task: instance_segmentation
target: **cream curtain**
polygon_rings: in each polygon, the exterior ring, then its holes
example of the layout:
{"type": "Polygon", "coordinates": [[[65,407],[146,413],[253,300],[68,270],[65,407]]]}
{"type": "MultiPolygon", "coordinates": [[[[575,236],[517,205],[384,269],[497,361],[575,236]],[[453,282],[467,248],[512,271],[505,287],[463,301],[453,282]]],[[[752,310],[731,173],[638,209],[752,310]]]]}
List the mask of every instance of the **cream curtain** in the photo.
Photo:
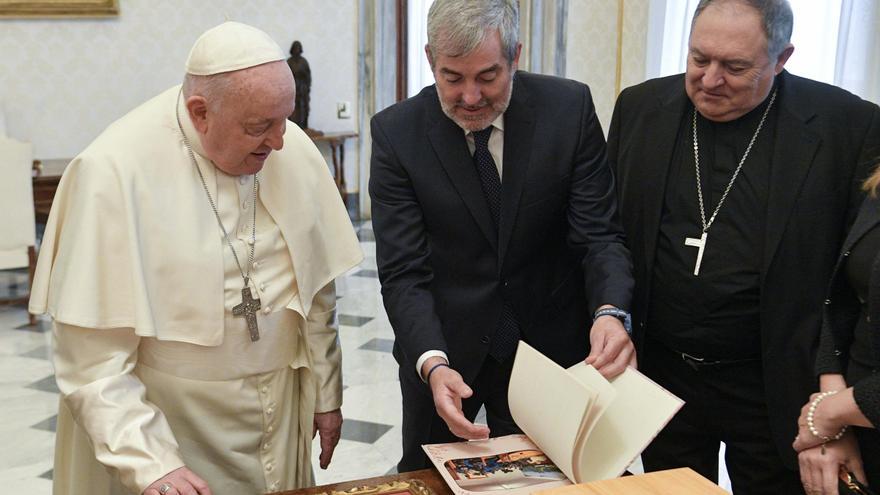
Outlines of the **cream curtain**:
{"type": "Polygon", "coordinates": [[[870,101],[880,104],[880,28],[880,3],[876,0],[843,0],[841,10],[834,83],[870,101]]]}

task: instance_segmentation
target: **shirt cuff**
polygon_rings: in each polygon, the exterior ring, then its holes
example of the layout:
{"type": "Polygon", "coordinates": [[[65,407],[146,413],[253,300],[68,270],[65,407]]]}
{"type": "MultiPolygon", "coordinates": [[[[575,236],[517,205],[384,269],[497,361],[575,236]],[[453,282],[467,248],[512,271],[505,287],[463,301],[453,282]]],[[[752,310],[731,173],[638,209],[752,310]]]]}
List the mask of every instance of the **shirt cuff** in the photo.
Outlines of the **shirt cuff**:
{"type": "Polygon", "coordinates": [[[445,352],[438,350],[430,350],[423,353],[419,358],[416,363],[416,372],[420,379],[425,383],[425,379],[422,375],[421,370],[423,365],[429,358],[434,357],[441,357],[449,364],[449,360],[447,355],[445,352]]]}

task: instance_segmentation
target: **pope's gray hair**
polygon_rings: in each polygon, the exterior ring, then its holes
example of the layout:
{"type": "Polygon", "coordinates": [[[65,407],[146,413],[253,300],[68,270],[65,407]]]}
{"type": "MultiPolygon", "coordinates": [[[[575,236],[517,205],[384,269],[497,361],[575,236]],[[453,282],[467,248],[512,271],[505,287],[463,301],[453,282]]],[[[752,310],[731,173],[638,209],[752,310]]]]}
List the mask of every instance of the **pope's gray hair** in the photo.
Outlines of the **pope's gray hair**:
{"type": "Polygon", "coordinates": [[[217,111],[230,91],[234,84],[232,72],[225,72],[206,76],[195,75],[187,73],[184,79],[182,90],[185,99],[194,95],[198,95],[204,97],[209,108],[213,111],[217,111]]]}
{"type": "MultiPolygon", "coordinates": [[[[776,61],[779,56],[790,42],[793,26],[793,13],[788,0],[725,0],[729,1],[737,1],[753,8],[758,12],[762,20],[762,25],[767,41],[767,51],[771,61],[776,61]]],[[[691,27],[692,31],[698,17],[707,6],[724,0],[701,0],[695,10],[691,27]]]]}
{"type": "Polygon", "coordinates": [[[502,52],[509,63],[513,62],[519,42],[519,19],[518,0],[435,0],[429,11],[427,21],[428,48],[432,61],[440,54],[453,57],[465,55],[477,48],[493,30],[497,30],[501,39],[502,52]]]}

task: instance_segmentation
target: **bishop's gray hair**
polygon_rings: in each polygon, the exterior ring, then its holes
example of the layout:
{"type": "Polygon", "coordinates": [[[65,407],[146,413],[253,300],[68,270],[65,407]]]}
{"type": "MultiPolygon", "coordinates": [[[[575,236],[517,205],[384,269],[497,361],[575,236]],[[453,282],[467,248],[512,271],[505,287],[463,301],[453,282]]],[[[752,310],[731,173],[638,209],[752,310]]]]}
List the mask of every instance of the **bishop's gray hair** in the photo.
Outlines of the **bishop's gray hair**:
{"type": "MultiPolygon", "coordinates": [[[[755,9],[759,14],[762,20],[762,25],[767,41],[767,51],[771,61],[775,61],[790,42],[793,26],[793,14],[788,0],[735,0],[755,9]]],[[[725,0],[701,0],[696,8],[691,27],[692,31],[698,17],[706,7],[714,3],[718,3],[725,0]]]]}
{"type": "Polygon", "coordinates": [[[440,54],[453,57],[465,55],[471,52],[480,45],[491,31],[497,29],[500,35],[502,50],[508,62],[513,63],[519,41],[519,17],[518,0],[435,0],[429,11],[427,21],[428,47],[432,61],[440,54]]]}

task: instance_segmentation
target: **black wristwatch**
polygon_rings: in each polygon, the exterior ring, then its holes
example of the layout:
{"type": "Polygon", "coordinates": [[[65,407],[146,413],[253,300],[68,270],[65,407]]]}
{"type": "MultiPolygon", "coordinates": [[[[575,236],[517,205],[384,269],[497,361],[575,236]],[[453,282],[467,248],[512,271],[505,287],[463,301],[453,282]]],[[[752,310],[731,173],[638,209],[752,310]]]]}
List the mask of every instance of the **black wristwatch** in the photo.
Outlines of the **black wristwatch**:
{"type": "Polygon", "coordinates": [[[603,308],[596,311],[593,316],[593,321],[602,316],[613,316],[621,321],[628,335],[632,336],[632,322],[630,313],[615,307],[609,307],[607,308],[603,308]]]}

